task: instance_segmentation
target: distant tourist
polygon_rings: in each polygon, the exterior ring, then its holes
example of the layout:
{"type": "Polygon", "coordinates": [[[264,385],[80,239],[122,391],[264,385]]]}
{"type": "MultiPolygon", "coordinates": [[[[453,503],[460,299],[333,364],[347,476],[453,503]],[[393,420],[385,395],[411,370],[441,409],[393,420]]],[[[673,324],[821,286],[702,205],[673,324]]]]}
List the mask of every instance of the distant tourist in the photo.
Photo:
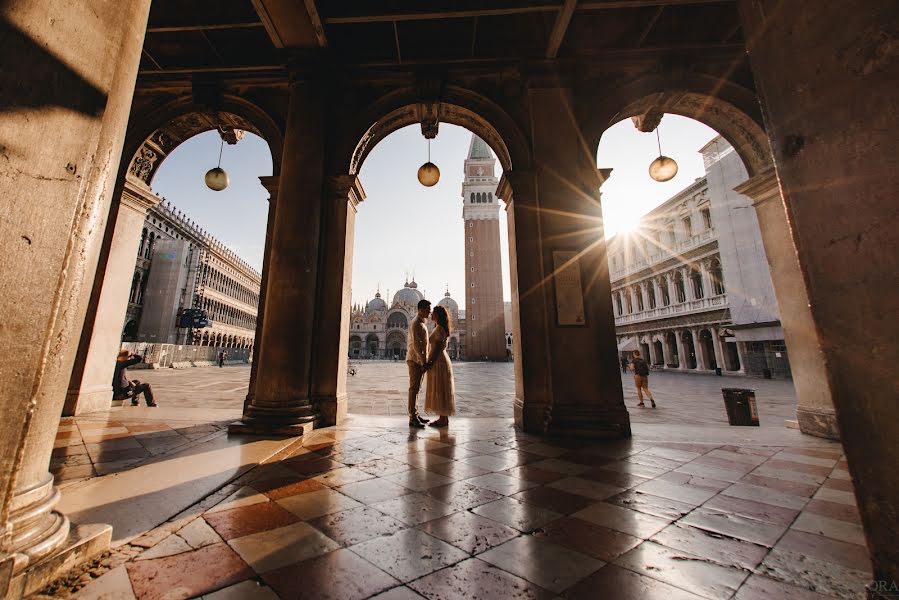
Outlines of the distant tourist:
{"type": "Polygon", "coordinates": [[[622,373],[626,373],[628,372],[629,362],[626,356],[622,356],[620,363],[622,369],[622,373]]]}
{"type": "Polygon", "coordinates": [[[126,369],[130,366],[142,362],[142,357],[131,353],[125,349],[121,349],[117,357],[113,381],[114,400],[123,400],[130,397],[133,406],[138,406],[138,401],[137,396],[142,393],[148,407],[156,407],[150,384],[146,383],[142,383],[138,380],[131,381],[128,379],[126,369]]]}
{"type": "Polygon", "coordinates": [[[437,305],[431,316],[432,320],[436,325],[428,340],[429,346],[429,358],[426,365],[427,377],[427,386],[425,402],[425,412],[439,415],[438,419],[429,424],[433,427],[448,427],[448,416],[455,414],[454,390],[454,379],[452,365],[446,349],[451,330],[450,320],[447,310],[442,306],[437,305]]]}
{"type": "Polygon", "coordinates": [[[633,355],[632,364],[639,402],[638,407],[645,407],[643,396],[644,389],[650,401],[653,408],[657,408],[648,385],[649,367],[645,360],[641,359],[639,351],[634,351],[633,355]]]}
{"type": "Polygon", "coordinates": [[[218,365],[221,369],[222,368],[227,357],[227,352],[223,350],[219,352],[218,359],[218,365]]]}
{"type": "Polygon", "coordinates": [[[429,421],[418,414],[417,405],[417,400],[426,368],[428,353],[428,342],[426,321],[430,313],[431,302],[423,299],[417,303],[417,315],[410,325],[408,331],[406,362],[408,367],[409,375],[408,405],[409,425],[416,428],[424,428],[429,421]]]}

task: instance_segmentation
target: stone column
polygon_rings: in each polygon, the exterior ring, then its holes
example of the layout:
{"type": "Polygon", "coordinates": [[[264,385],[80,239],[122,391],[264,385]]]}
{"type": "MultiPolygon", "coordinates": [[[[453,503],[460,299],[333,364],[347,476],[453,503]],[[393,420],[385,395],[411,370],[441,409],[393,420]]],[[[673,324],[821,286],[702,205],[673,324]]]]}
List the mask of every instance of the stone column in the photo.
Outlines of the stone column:
{"type": "Polygon", "coordinates": [[[551,406],[545,417],[543,431],[552,435],[580,435],[594,437],[630,437],[630,421],[623,399],[620,376],[616,362],[615,321],[608,298],[611,291],[599,189],[606,176],[595,167],[595,157],[583,152],[583,133],[575,119],[570,89],[556,87],[557,81],[534,81],[528,91],[533,155],[536,168],[536,201],[540,246],[517,245],[519,272],[524,261],[541,266],[545,276],[535,288],[525,289],[519,281],[519,294],[541,293],[545,299],[545,340],[523,340],[523,344],[546,342],[551,390],[551,406]]]}
{"type": "Polygon", "coordinates": [[[665,278],[654,279],[654,291],[656,302],[656,307],[664,307],[663,296],[663,292],[661,288],[662,285],[667,285],[665,278]]]}
{"type": "Polygon", "coordinates": [[[738,358],[740,362],[740,366],[737,372],[745,375],[747,367],[745,351],[742,342],[734,342],[737,349],[738,358]]]}
{"type": "Polygon", "coordinates": [[[59,496],[47,469],[91,292],[120,158],[148,14],[149,0],[128,1],[112,11],[107,1],[87,0],[73,11],[68,3],[52,0],[32,0],[3,13],[4,40],[0,52],[6,83],[3,93],[5,116],[0,121],[0,140],[9,145],[0,164],[0,211],[4,235],[0,236],[0,313],[6,316],[0,331],[0,414],[4,415],[0,426],[0,593],[16,597],[30,593],[56,574],[50,562],[45,562],[44,577],[31,577],[30,566],[53,555],[59,557],[69,534],[69,520],[53,510],[59,496]]]}
{"type": "Polygon", "coordinates": [[[257,339],[257,371],[252,400],[246,406],[242,420],[231,425],[229,432],[290,436],[301,435],[312,427],[318,416],[310,396],[312,362],[314,353],[315,313],[318,284],[324,153],[324,91],[318,82],[293,80],[290,85],[290,96],[274,226],[272,230],[261,335],[257,339]]]}
{"type": "Polygon", "coordinates": [[[724,371],[726,370],[726,363],[720,337],[720,329],[715,328],[711,330],[713,338],[713,346],[715,354],[715,360],[718,367],[724,371]]]}
{"type": "Polygon", "coordinates": [[[663,332],[662,336],[663,340],[662,344],[663,352],[663,357],[665,365],[665,368],[668,368],[668,365],[673,363],[673,357],[671,353],[667,339],[667,332],[663,332]]]}
{"type": "Polygon", "coordinates": [[[734,190],[751,198],[759,220],[761,235],[773,282],[785,340],[788,349],[793,380],[797,398],[797,419],[801,431],[814,436],[838,439],[839,435],[832,395],[832,389],[818,332],[813,319],[806,286],[802,274],[775,172],[773,167],[752,177],[734,190]]]}
{"type": "Polygon", "coordinates": [[[327,184],[326,201],[322,239],[318,304],[315,321],[316,326],[315,351],[313,358],[312,385],[312,397],[321,416],[321,426],[337,425],[347,415],[347,395],[346,388],[349,328],[350,324],[352,271],[355,220],[358,204],[365,199],[365,194],[358,177],[354,175],[339,175],[331,178],[327,184]]]}
{"type": "Polygon", "coordinates": [[[244,412],[251,402],[255,394],[255,387],[258,370],[258,350],[262,334],[262,329],[264,317],[265,295],[267,284],[271,250],[272,235],[276,218],[276,209],[280,177],[275,175],[272,176],[263,176],[258,179],[269,193],[269,205],[260,286],[258,297],[257,312],[250,376],[247,395],[244,404],[244,412]]]}
{"type": "Polygon", "coordinates": [[[897,465],[899,461],[899,420],[896,415],[899,320],[899,268],[896,249],[899,239],[899,213],[896,208],[899,173],[894,164],[899,149],[899,107],[894,100],[899,68],[894,49],[897,6],[893,0],[874,0],[831,3],[797,0],[772,12],[769,2],[742,0],[739,5],[752,68],[770,138],[788,223],[810,306],[812,324],[821,343],[826,376],[872,558],[874,579],[887,585],[899,583],[899,548],[895,533],[899,528],[897,465]]]}
{"type": "Polygon", "coordinates": [[[703,287],[703,297],[707,298],[714,295],[709,269],[709,265],[708,261],[704,260],[700,264],[700,271],[703,287]]]}
{"type": "Polygon", "coordinates": [[[545,418],[550,409],[552,397],[552,384],[550,372],[550,358],[547,338],[548,334],[547,312],[549,307],[543,283],[545,279],[540,232],[535,174],[529,172],[514,171],[504,173],[495,194],[506,202],[512,305],[513,347],[515,378],[514,415],[516,426],[526,431],[541,433],[544,429],[545,418]]]}
{"type": "Polygon", "coordinates": [[[679,363],[678,369],[682,370],[689,370],[689,360],[682,337],[683,331],[675,330],[675,336],[678,353],[679,363]]]}
{"type": "Polygon", "coordinates": [[[640,293],[635,285],[628,286],[628,291],[631,297],[632,305],[635,313],[641,312],[640,304],[638,298],[638,294],[640,293]]]}
{"type": "Polygon", "coordinates": [[[690,269],[686,267],[682,267],[680,270],[683,280],[684,284],[686,301],[692,301],[698,299],[696,296],[695,291],[693,287],[690,269]]]}
{"type": "Polygon", "coordinates": [[[107,236],[101,258],[105,255],[105,265],[98,268],[91,300],[85,320],[63,410],[64,417],[110,409],[112,397],[112,382],[115,366],[115,358],[121,344],[123,322],[126,314],[137,252],[143,226],[149,208],[159,203],[160,198],[150,191],[144,182],[129,175],[118,201],[113,207],[107,227],[107,236]]]}

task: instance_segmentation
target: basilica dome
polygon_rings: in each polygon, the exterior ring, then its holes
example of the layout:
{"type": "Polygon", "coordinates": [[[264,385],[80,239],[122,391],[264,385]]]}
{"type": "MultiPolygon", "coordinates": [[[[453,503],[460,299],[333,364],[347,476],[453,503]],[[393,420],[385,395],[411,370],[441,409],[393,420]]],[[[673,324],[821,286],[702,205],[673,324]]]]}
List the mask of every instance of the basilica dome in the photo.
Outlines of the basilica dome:
{"type": "Polygon", "coordinates": [[[376,293],[375,298],[370,301],[367,306],[367,311],[370,312],[378,311],[382,311],[387,309],[387,304],[381,297],[380,293],[376,293]]]}
{"type": "Polygon", "coordinates": [[[456,315],[458,312],[458,306],[457,302],[453,299],[448,290],[443,298],[438,303],[439,306],[443,306],[445,308],[449,311],[451,315],[456,315]]]}
{"type": "Polygon", "coordinates": [[[417,284],[414,280],[411,282],[406,282],[403,288],[396,292],[393,299],[393,304],[406,304],[410,306],[417,306],[418,302],[424,298],[423,294],[417,290],[417,284]]]}

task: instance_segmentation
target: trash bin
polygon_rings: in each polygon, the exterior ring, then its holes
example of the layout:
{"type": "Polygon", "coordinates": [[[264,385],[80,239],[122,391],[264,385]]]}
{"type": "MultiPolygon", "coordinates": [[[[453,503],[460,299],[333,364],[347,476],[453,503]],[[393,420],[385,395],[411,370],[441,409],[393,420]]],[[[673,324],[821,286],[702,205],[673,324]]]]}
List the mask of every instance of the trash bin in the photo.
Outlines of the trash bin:
{"type": "Polygon", "coordinates": [[[751,389],[733,388],[722,388],[722,393],[724,400],[729,423],[732,426],[759,426],[759,422],[755,396],[755,390],[751,389]]]}
{"type": "Polygon", "coordinates": [[[720,367],[716,367],[715,370],[715,374],[718,376],[722,376],[722,370],[720,367]]]}
{"type": "Polygon", "coordinates": [[[768,379],[772,379],[772,373],[770,369],[768,368],[763,368],[763,378],[768,379]]]}

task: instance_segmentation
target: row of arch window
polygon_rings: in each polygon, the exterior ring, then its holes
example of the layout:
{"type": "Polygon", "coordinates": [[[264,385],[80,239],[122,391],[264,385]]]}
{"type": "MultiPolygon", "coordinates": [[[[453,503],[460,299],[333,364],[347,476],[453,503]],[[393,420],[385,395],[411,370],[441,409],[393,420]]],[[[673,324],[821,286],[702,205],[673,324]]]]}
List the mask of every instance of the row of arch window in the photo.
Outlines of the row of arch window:
{"type": "Polygon", "coordinates": [[[146,259],[150,259],[155,242],[159,239],[154,232],[148,232],[148,228],[143,228],[138,253],[138,257],[142,257],[146,259]]]}
{"type": "Polygon", "coordinates": [[[474,192],[470,194],[470,203],[493,203],[493,196],[492,192],[482,192],[474,193],[474,192]]]}
{"type": "MultiPolygon", "coordinates": [[[[614,293],[613,297],[617,316],[657,308],[656,287],[658,284],[662,306],[669,306],[672,302],[671,291],[666,284],[666,279],[660,281],[650,280],[645,283],[646,287],[648,307],[645,302],[639,284],[614,293]]],[[[686,282],[683,274],[680,270],[676,271],[673,278],[674,303],[683,303],[687,301],[687,284],[691,286],[693,299],[705,298],[706,292],[701,272],[692,267],[686,282]]],[[[718,295],[724,294],[723,272],[720,263],[715,259],[709,272],[713,294],[718,295]]]]}
{"type": "MultiPolygon", "coordinates": [[[[612,261],[613,270],[625,267],[626,256],[642,255],[647,256],[660,251],[673,250],[679,241],[691,239],[694,235],[693,216],[689,214],[681,217],[680,233],[676,229],[674,220],[665,225],[657,226],[650,225],[647,229],[647,233],[642,236],[638,236],[621,252],[613,256],[612,261]]],[[[703,230],[712,230],[712,222],[710,208],[700,208],[699,214],[702,220],[703,230]]]]}
{"type": "Polygon", "coordinates": [[[199,339],[198,345],[203,346],[207,346],[231,348],[252,348],[254,342],[253,338],[236,336],[232,335],[217,334],[204,331],[199,339]]]}
{"type": "Polygon", "coordinates": [[[129,303],[142,304],[142,300],[146,289],[147,279],[145,275],[140,272],[135,272],[133,276],[129,296],[129,303]]]}
{"type": "Polygon", "coordinates": [[[201,308],[206,311],[208,316],[213,322],[236,326],[248,329],[255,329],[256,325],[256,316],[245,312],[237,308],[226,305],[218,301],[207,298],[204,298],[201,303],[201,308]]]}
{"type": "Polygon", "coordinates": [[[259,298],[257,293],[247,288],[210,265],[206,265],[203,269],[201,280],[201,285],[205,286],[225,294],[240,301],[253,306],[258,306],[259,298]]]}

